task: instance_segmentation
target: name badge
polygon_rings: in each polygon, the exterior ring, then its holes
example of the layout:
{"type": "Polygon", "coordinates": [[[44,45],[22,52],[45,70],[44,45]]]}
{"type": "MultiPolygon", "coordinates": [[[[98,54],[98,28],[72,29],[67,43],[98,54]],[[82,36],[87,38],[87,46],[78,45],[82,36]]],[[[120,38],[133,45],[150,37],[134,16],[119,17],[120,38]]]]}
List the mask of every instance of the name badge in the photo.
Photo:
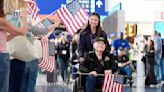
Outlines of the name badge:
{"type": "Polygon", "coordinates": [[[62,50],[62,54],[64,54],[64,55],[68,52],[66,50],[62,50]]]}
{"type": "Polygon", "coordinates": [[[125,46],[125,43],[123,41],[122,46],[125,46]]]}
{"type": "Polygon", "coordinates": [[[118,63],[118,66],[121,67],[123,65],[120,63],[118,63]]]}

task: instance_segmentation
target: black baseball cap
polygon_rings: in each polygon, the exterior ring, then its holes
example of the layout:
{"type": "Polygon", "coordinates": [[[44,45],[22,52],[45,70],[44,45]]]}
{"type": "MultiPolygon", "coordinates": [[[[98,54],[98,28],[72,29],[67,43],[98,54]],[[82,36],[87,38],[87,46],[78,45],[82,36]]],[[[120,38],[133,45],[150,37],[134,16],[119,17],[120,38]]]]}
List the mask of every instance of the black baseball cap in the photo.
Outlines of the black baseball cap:
{"type": "Polygon", "coordinates": [[[105,38],[103,37],[98,37],[94,39],[94,42],[103,41],[105,44],[105,38]]]}

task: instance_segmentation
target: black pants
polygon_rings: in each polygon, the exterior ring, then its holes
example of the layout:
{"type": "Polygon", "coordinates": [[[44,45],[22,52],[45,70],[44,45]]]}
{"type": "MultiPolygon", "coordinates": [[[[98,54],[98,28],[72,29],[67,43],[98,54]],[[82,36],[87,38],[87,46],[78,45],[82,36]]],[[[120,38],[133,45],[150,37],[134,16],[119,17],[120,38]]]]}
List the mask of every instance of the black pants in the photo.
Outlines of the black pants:
{"type": "Polygon", "coordinates": [[[162,84],[162,87],[161,92],[164,92],[164,84],[162,84]]]}
{"type": "Polygon", "coordinates": [[[25,62],[21,61],[22,60],[12,59],[10,62],[10,68],[9,83],[9,92],[20,92],[21,87],[23,79],[23,77],[25,70],[25,62]]]}

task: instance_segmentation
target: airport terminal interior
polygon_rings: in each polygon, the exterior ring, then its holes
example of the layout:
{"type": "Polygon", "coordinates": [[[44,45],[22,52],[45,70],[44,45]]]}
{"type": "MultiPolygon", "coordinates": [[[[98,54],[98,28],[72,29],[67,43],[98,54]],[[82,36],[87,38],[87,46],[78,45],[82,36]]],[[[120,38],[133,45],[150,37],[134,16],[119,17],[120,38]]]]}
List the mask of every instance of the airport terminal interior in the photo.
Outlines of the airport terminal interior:
{"type": "Polygon", "coordinates": [[[0,9],[0,17],[7,18],[4,22],[0,18],[0,92],[164,92],[164,0],[2,0],[4,3],[0,5],[4,9],[0,9]],[[3,28],[3,24],[7,20],[6,25],[9,25],[10,30],[14,30],[15,33],[3,28]],[[22,28],[26,25],[26,32],[15,31],[22,28]],[[17,5],[20,9],[16,9],[12,12],[12,7],[17,5]],[[11,62],[2,64],[1,60],[4,62],[6,58],[11,62]],[[9,22],[10,22],[17,26],[11,26],[9,22]],[[5,16],[1,15],[4,10],[5,16]],[[24,4],[20,1],[25,1],[26,5],[24,4]],[[24,34],[24,36],[17,36],[24,34]],[[16,40],[18,37],[22,38],[16,40]],[[7,55],[9,54],[11,58],[7,55]],[[18,28],[11,28],[16,27],[18,28]]]}
{"type": "MultiPolygon", "coordinates": [[[[84,7],[88,14],[91,14],[92,12],[96,12],[100,14],[101,20],[101,25],[103,26],[103,30],[107,33],[107,35],[109,38],[109,43],[112,43],[113,39],[117,38],[118,37],[117,33],[122,32],[124,33],[124,37],[128,38],[128,40],[131,44],[135,43],[135,37],[139,36],[139,40],[141,35],[148,38],[148,40],[156,29],[161,35],[161,38],[163,42],[164,36],[164,1],[162,0],[79,0],[80,3],[82,7],[84,7]]],[[[146,73],[146,67],[145,63],[140,60],[140,56],[135,54],[133,58],[134,59],[132,65],[133,69],[132,75],[133,79],[132,86],[128,83],[124,83],[124,87],[123,91],[113,91],[115,92],[164,92],[164,91],[162,91],[162,85],[163,81],[161,79],[161,82],[156,85],[145,85],[146,73]]],[[[75,86],[74,85],[76,80],[72,79],[67,83],[63,82],[61,76],[57,74],[58,70],[54,73],[55,81],[53,82],[49,82],[47,78],[48,78],[47,74],[40,71],[40,72],[37,79],[36,90],[38,92],[77,92],[85,92],[83,91],[74,91],[75,86]]],[[[60,2],[52,1],[53,2],[48,1],[51,3],[55,2],[60,4],[63,3],[68,3],[72,1],[73,0],[61,0],[60,2]]],[[[37,0],[40,9],[45,6],[44,5],[40,5],[45,1],[41,1],[37,0]]],[[[40,13],[47,13],[44,11],[40,11],[40,13]]],[[[142,47],[142,42],[138,44],[142,47]]],[[[161,62],[164,62],[163,57],[162,58],[161,62]]],[[[139,51],[140,47],[136,49],[139,51]]],[[[133,50],[129,50],[133,52],[134,48],[132,48],[133,50]]],[[[161,44],[164,45],[164,42],[161,44]]]]}

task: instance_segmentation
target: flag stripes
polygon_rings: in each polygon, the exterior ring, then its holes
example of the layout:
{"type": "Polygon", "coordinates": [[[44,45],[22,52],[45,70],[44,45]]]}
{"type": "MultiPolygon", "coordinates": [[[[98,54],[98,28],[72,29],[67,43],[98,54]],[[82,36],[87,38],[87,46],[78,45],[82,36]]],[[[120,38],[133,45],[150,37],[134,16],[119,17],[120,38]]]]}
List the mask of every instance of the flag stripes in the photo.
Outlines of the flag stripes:
{"type": "Polygon", "coordinates": [[[110,75],[105,75],[104,81],[102,87],[102,92],[123,92],[123,76],[122,75],[118,75],[114,74],[116,75],[108,74],[110,75]]]}
{"type": "Polygon", "coordinates": [[[37,24],[40,20],[40,18],[38,14],[39,9],[37,4],[35,0],[26,0],[27,2],[28,10],[31,15],[31,19],[32,25],[33,25],[37,24]]]}
{"type": "Polygon", "coordinates": [[[42,48],[42,59],[40,61],[39,66],[44,69],[50,72],[52,72],[55,68],[55,57],[54,56],[50,56],[49,54],[48,43],[48,37],[47,36],[43,36],[41,40],[42,48]]]}
{"type": "Polygon", "coordinates": [[[35,20],[38,16],[38,9],[39,11],[37,3],[36,4],[35,0],[28,0],[27,6],[28,4],[29,13],[31,13],[32,19],[35,20]]]}
{"type": "Polygon", "coordinates": [[[71,3],[65,4],[67,5],[62,7],[56,11],[57,16],[60,18],[63,23],[63,24],[66,28],[68,32],[72,35],[74,35],[77,31],[79,29],[88,21],[89,17],[90,16],[86,13],[85,9],[84,9],[80,6],[78,1],[77,0],[73,0],[71,3]]]}

